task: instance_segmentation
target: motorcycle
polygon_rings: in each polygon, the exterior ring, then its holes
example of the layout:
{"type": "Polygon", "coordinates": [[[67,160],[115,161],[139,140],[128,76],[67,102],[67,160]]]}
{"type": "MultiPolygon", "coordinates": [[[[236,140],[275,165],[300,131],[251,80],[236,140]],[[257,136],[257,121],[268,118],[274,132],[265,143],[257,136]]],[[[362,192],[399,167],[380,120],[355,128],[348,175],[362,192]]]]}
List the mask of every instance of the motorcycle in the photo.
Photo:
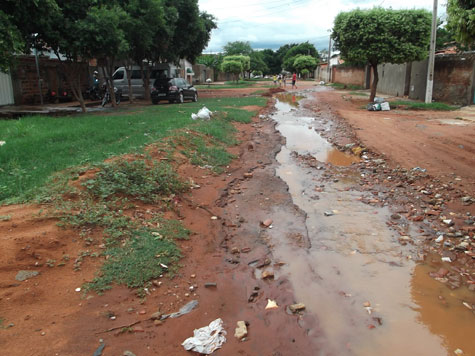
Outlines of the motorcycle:
{"type": "MultiPolygon", "coordinates": [[[[107,103],[111,102],[111,96],[109,90],[107,90],[107,87],[105,83],[104,83],[103,87],[104,91],[104,96],[102,100],[101,106],[104,107],[107,103]]],[[[116,104],[119,105],[121,100],[122,92],[122,90],[117,88],[118,87],[114,87],[115,99],[116,104]]]]}

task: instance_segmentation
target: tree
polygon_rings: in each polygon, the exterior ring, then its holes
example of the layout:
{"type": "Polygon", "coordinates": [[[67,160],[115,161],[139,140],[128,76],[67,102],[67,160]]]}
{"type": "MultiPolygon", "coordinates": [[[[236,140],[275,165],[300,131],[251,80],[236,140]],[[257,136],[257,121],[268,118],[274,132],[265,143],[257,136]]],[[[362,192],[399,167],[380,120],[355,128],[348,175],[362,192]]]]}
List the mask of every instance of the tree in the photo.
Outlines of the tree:
{"type": "Polygon", "coordinates": [[[373,82],[371,88],[370,102],[374,99],[379,78],[377,68],[379,63],[392,63],[396,64],[423,59],[427,56],[431,27],[431,14],[425,10],[398,10],[376,8],[368,10],[357,10],[339,13],[335,19],[332,35],[334,42],[335,48],[340,50],[342,58],[346,61],[353,64],[369,64],[373,70],[373,82]]]}
{"type": "Polygon", "coordinates": [[[263,59],[263,52],[261,51],[253,51],[250,55],[250,66],[249,71],[252,72],[259,72],[261,73],[268,72],[268,68],[266,64],[263,59]]]}
{"type": "Polygon", "coordinates": [[[262,72],[265,75],[276,73],[280,73],[282,69],[282,63],[277,54],[277,53],[270,49],[263,49],[265,50],[261,51],[264,63],[266,64],[267,70],[262,72]]]}
{"type": "MultiPolygon", "coordinates": [[[[126,54],[126,67],[129,90],[129,101],[133,102],[134,99],[131,81],[132,68],[134,64],[142,65],[143,61],[152,56],[152,49],[157,38],[171,32],[170,26],[174,24],[166,21],[165,16],[166,11],[161,0],[123,0],[118,3],[128,15],[128,16],[122,27],[124,31],[126,39],[129,44],[129,50],[126,54]]],[[[150,93],[148,89],[148,83],[144,79],[145,99],[149,99],[150,93]]],[[[142,79],[146,75],[142,72],[142,79]]]]}
{"type": "Polygon", "coordinates": [[[3,0],[0,12],[0,71],[8,72],[11,66],[15,61],[15,55],[23,53],[29,53],[36,41],[31,35],[39,32],[45,22],[49,19],[51,15],[58,13],[58,6],[54,0],[3,0]]]}
{"type": "MultiPolygon", "coordinates": [[[[38,33],[38,41],[49,47],[55,54],[60,64],[73,93],[74,97],[79,101],[82,111],[86,111],[84,100],[81,89],[81,85],[84,73],[82,69],[86,60],[94,57],[88,50],[90,46],[96,43],[99,39],[89,36],[83,32],[84,22],[90,10],[97,1],[91,0],[77,0],[73,1],[61,0],[57,0],[56,3],[58,11],[51,11],[47,14],[44,14],[40,22],[35,24],[37,27],[33,29],[38,33]]],[[[107,32],[101,35],[107,35],[107,32]]]]}
{"type": "Polygon", "coordinates": [[[222,64],[221,67],[222,71],[226,73],[232,73],[235,79],[237,83],[238,80],[238,76],[243,70],[242,62],[238,60],[228,60],[224,59],[222,64]]]}
{"type": "Polygon", "coordinates": [[[236,41],[234,42],[230,42],[225,45],[223,49],[226,56],[235,55],[245,55],[250,56],[253,51],[252,46],[251,48],[250,42],[246,41],[247,42],[241,41],[236,41]]]}
{"type": "Polygon", "coordinates": [[[195,61],[199,64],[207,65],[206,66],[213,69],[215,78],[212,79],[216,81],[217,75],[217,71],[221,70],[221,65],[223,61],[223,55],[221,54],[206,54],[198,57],[195,61]]]}
{"type": "Polygon", "coordinates": [[[470,48],[475,48],[475,0],[448,0],[447,6],[448,24],[448,29],[454,31],[457,41],[470,48]]]}
{"type": "Polygon", "coordinates": [[[113,80],[112,76],[114,69],[114,64],[116,59],[120,59],[125,57],[129,47],[122,24],[129,22],[129,16],[120,6],[116,5],[109,6],[107,5],[102,5],[97,7],[95,6],[90,8],[85,19],[79,24],[80,38],[84,41],[81,43],[89,45],[83,50],[88,59],[95,57],[103,63],[103,68],[105,73],[107,86],[111,97],[112,106],[116,106],[113,80]]]}
{"type": "Polygon", "coordinates": [[[9,16],[2,11],[0,11],[0,71],[8,72],[10,68],[14,61],[14,54],[22,52],[24,48],[25,44],[21,34],[19,30],[11,21],[11,16],[9,16]]]}
{"type": "Polygon", "coordinates": [[[304,75],[304,70],[307,75],[317,67],[318,61],[317,59],[309,55],[297,55],[294,61],[293,66],[296,70],[298,72],[304,75]]]}
{"type": "Polygon", "coordinates": [[[310,56],[318,60],[318,52],[314,46],[308,42],[305,42],[300,44],[292,46],[285,54],[283,58],[283,66],[286,70],[291,71],[297,71],[297,68],[295,68],[294,63],[298,55],[305,55],[310,56]]]}

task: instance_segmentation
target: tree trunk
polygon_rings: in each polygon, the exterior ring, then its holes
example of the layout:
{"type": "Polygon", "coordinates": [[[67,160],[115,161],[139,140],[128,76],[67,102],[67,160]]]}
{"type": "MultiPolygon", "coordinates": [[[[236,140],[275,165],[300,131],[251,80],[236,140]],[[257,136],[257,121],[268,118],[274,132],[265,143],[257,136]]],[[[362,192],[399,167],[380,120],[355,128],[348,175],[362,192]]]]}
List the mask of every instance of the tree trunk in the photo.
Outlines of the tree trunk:
{"type": "Polygon", "coordinates": [[[111,102],[112,107],[116,107],[117,106],[116,101],[114,89],[113,78],[112,79],[114,58],[113,57],[111,58],[107,58],[106,61],[106,73],[107,79],[106,77],[107,88],[109,91],[111,102]]]}
{"type": "Polygon", "coordinates": [[[144,91],[144,98],[146,101],[150,101],[151,100],[150,87],[150,71],[147,64],[147,69],[146,71],[143,63],[142,61],[140,65],[142,78],[143,79],[144,91]]]}
{"type": "Polygon", "coordinates": [[[126,69],[128,84],[128,92],[129,102],[132,103],[134,102],[134,97],[133,92],[131,79],[132,71],[132,64],[130,60],[128,60],[127,63],[126,69]]]}
{"type": "Polygon", "coordinates": [[[371,88],[370,98],[369,100],[370,102],[374,102],[374,101],[376,94],[377,85],[379,80],[378,70],[377,68],[377,64],[371,64],[371,66],[373,70],[373,82],[371,88]]]}
{"type": "Polygon", "coordinates": [[[69,66],[66,66],[59,53],[55,52],[55,56],[56,55],[64,73],[65,73],[66,79],[71,88],[73,94],[75,98],[80,104],[81,109],[84,114],[87,111],[81,89],[81,65],[76,61],[69,61],[69,66]]]}

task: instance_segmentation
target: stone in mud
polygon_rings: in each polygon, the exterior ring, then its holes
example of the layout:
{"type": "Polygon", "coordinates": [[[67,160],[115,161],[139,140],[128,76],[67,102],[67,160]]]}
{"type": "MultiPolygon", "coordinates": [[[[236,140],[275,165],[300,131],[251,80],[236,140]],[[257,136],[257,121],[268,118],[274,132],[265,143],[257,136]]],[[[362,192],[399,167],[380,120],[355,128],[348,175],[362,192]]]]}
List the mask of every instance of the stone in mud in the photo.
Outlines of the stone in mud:
{"type": "Polygon", "coordinates": [[[397,220],[402,218],[401,217],[399,214],[392,214],[391,217],[391,219],[397,220]]]}
{"type": "Polygon", "coordinates": [[[151,320],[156,320],[161,318],[162,314],[162,313],[158,311],[158,312],[153,313],[150,317],[151,320]]]}
{"type": "Polygon", "coordinates": [[[263,221],[261,221],[261,225],[264,227],[270,227],[268,226],[272,225],[273,221],[272,219],[267,219],[263,221]]]}
{"type": "Polygon", "coordinates": [[[266,270],[264,271],[263,271],[262,275],[262,279],[274,279],[274,272],[272,271],[266,270]]]}
{"type": "Polygon", "coordinates": [[[135,354],[130,351],[126,350],[126,352],[125,350],[122,356],[136,356],[135,354]]]}
{"type": "Polygon", "coordinates": [[[266,310],[269,309],[274,309],[278,308],[278,307],[277,303],[273,300],[268,299],[268,302],[265,308],[266,310]]]}
{"type": "Polygon", "coordinates": [[[36,276],[40,274],[38,273],[40,272],[36,271],[20,270],[17,274],[15,278],[16,280],[20,281],[24,281],[28,279],[36,276]]]}
{"type": "Polygon", "coordinates": [[[253,177],[253,173],[251,172],[247,172],[243,174],[244,178],[251,178],[253,177]]]}
{"type": "Polygon", "coordinates": [[[293,312],[291,313],[295,313],[304,310],[306,308],[304,304],[302,303],[299,303],[291,305],[290,304],[289,309],[293,312]]]}
{"type": "Polygon", "coordinates": [[[326,211],[325,210],[324,215],[328,217],[329,216],[333,216],[334,214],[334,212],[332,211],[326,211]]]}
{"type": "Polygon", "coordinates": [[[243,321],[238,321],[237,323],[237,327],[236,327],[234,336],[239,340],[241,340],[247,336],[248,334],[246,323],[243,321]]]}

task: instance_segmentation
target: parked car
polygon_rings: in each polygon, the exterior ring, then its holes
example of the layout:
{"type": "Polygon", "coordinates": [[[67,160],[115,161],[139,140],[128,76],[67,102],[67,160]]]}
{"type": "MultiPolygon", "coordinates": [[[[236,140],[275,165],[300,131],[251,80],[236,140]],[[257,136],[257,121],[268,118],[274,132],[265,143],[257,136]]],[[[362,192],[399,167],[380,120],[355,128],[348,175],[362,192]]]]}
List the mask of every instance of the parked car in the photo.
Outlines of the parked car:
{"type": "MultiPolygon", "coordinates": [[[[129,95],[129,88],[126,69],[125,67],[119,67],[113,74],[114,86],[122,91],[122,95],[128,97],[129,95]]],[[[144,84],[141,73],[140,69],[133,68],[131,75],[131,80],[132,90],[135,97],[144,97],[145,91],[144,84]]],[[[164,71],[153,69],[150,74],[150,84],[159,76],[159,73],[164,71]]],[[[149,91],[151,88],[151,84],[150,86],[149,91]]]]}
{"type": "Polygon", "coordinates": [[[198,101],[198,94],[197,90],[194,86],[189,84],[185,79],[181,78],[159,78],[154,81],[153,86],[151,90],[151,98],[153,104],[158,104],[160,100],[167,100],[171,103],[175,102],[182,103],[186,100],[198,101]]]}

